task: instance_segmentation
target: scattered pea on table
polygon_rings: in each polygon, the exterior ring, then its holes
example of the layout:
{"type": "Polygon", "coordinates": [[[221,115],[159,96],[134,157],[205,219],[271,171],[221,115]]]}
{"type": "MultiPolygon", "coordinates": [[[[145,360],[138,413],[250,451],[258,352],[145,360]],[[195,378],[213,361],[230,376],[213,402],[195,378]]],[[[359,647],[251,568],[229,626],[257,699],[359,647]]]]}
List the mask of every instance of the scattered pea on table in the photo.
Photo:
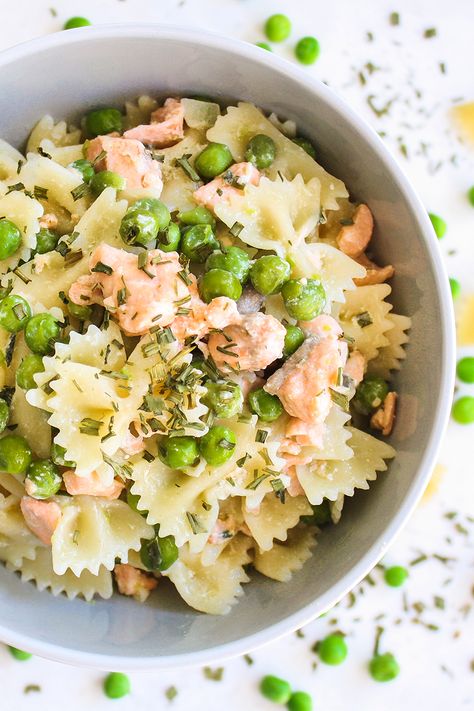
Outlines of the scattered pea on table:
{"type": "Polygon", "coordinates": [[[468,194],[468,199],[471,205],[474,207],[474,186],[472,186],[468,191],[467,196],[468,194]]]}
{"type": "Polygon", "coordinates": [[[408,571],[405,567],[401,566],[391,566],[384,571],[384,577],[385,581],[389,586],[394,587],[399,587],[404,584],[408,577],[408,571]]]}
{"type": "Polygon", "coordinates": [[[75,16],[66,21],[64,25],[64,30],[66,30],[89,26],[92,24],[87,18],[79,16],[75,16]]]}
{"type": "Polygon", "coordinates": [[[447,224],[443,218],[433,213],[429,213],[429,217],[430,219],[436,235],[440,239],[445,236],[447,229],[447,224]]]}
{"type": "Polygon", "coordinates": [[[300,39],[295,47],[295,55],[299,62],[306,65],[314,64],[318,59],[320,52],[320,45],[317,39],[311,36],[307,36],[300,39]]]}
{"type": "Polygon", "coordinates": [[[104,692],[107,697],[111,699],[118,699],[128,695],[131,691],[131,685],[129,677],[125,674],[120,672],[112,672],[105,678],[103,686],[104,692]]]}
{"type": "Polygon", "coordinates": [[[316,650],[322,662],[329,665],[338,665],[345,661],[348,651],[347,645],[343,636],[335,633],[329,635],[316,645],[316,650]]]}
{"type": "Polygon", "coordinates": [[[471,384],[474,383],[474,357],[468,356],[464,357],[458,361],[456,370],[458,378],[463,382],[471,384]]]}
{"type": "Polygon", "coordinates": [[[260,691],[265,698],[278,704],[287,704],[291,697],[292,691],[289,682],[273,675],[267,675],[261,680],[260,687],[260,691]]]}
{"type": "Polygon", "coordinates": [[[453,300],[455,300],[460,297],[461,291],[461,287],[460,282],[455,278],[450,276],[449,280],[451,292],[453,300]]]}
{"type": "Polygon", "coordinates": [[[385,653],[380,655],[375,655],[369,663],[369,670],[372,677],[375,681],[382,682],[390,681],[396,678],[400,671],[399,665],[392,653],[385,653]]]}
{"type": "Polygon", "coordinates": [[[460,424],[470,424],[474,423],[474,396],[463,396],[454,402],[452,413],[453,419],[460,424]]]}
{"type": "Polygon", "coordinates": [[[18,661],[26,661],[32,658],[32,654],[16,648],[9,645],[8,649],[12,657],[18,661]]]}
{"type": "Polygon", "coordinates": [[[313,707],[312,697],[306,692],[302,691],[298,691],[293,693],[287,703],[287,708],[291,711],[312,711],[313,707]]]}
{"type": "Polygon", "coordinates": [[[266,22],[264,28],[265,33],[268,39],[273,42],[281,42],[287,39],[291,32],[292,27],[290,19],[285,14],[278,13],[269,17],[266,22]]]}
{"type": "Polygon", "coordinates": [[[272,52],[273,51],[270,45],[266,42],[258,42],[257,41],[256,46],[264,50],[272,52]]]}

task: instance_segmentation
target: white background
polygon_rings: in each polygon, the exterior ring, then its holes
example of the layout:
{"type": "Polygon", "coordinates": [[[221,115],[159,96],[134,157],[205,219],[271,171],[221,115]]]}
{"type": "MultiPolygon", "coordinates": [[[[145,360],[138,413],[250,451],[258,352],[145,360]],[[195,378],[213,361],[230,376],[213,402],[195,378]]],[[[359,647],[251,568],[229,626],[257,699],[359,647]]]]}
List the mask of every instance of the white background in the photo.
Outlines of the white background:
{"type": "MultiPolygon", "coordinates": [[[[463,427],[451,423],[441,451],[437,481],[383,562],[407,565],[423,551],[429,559],[410,568],[410,577],[403,589],[387,588],[378,569],[373,572],[374,586],[365,581],[352,608],[347,598],[325,616],[303,630],[304,637],[290,636],[254,653],[251,667],[242,658],[225,663],[222,682],[207,680],[200,669],[152,674],[132,674],[132,695],[120,701],[108,701],[101,692],[102,673],[80,670],[36,659],[19,664],[0,646],[1,709],[46,711],[120,708],[124,711],[172,709],[176,711],[271,709],[272,705],[258,694],[258,680],[266,673],[281,674],[295,686],[313,693],[315,710],[334,711],[453,710],[474,708],[474,594],[473,555],[474,505],[473,426],[463,427]],[[393,651],[402,667],[399,678],[389,684],[376,684],[367,673],[377,623],[385,627],[381,651],[393,651]],[[334,628],[348,634],[349,657],[341,667],[319,665],[310,646],[334,628]],[[171,705],[163,692],[173,684],[179,693],[171,705]],[[435,607],[434,594],[445,599],[445,610],[435,607]],[[25,694],[25,686],[36,683],[42,690],[25,694]],[[432,555],[454,558],[444,563],[432,555]],[[454,519],[444,517],[448,512],[458,512],[454,519]]],[[[268,15],[280,11],[292,16],[294,30],[291,39],[274,50],[291,61],[294,42],[303,34],[314,34],[321,41],[321,58],[315,66],[304,70],[327,82],[384,135],[387,144],[413,182],[429,210],[440,214],[448,221],[449,231],[440,245],[450,273],[461,281],[464,296],[474,292],[474,209],[466,200],[466,191],[474,182],[474,149],[459,143],[449,113],[453,104],[463,98],[474,100],[473,72],[474,6],[473,0],[339,0],[328,3],[319,0],[11,0],[0,0],[0,49],[59,29],[70,15],[85,15],[96,24],[110,22],[159,22],[201,27],[252,42],[263,40],[261,25],[268,15]],[[377,109],[393,98],[389,114],[378,118],[366,103],[370,95],[377,109]],[[400,26],[390,26],[389,13],[399,11],[400,26]],[[424,29],[436,27],[437,37],[424,39],[424,29]],[[362,70],[367,82],[363,86],[357,74],[362,70]],[[446,64],[446,74],[440,72],[439,62],[446,64]]],[[[474,344],[462,351],[474,355],[474,344]]]]}

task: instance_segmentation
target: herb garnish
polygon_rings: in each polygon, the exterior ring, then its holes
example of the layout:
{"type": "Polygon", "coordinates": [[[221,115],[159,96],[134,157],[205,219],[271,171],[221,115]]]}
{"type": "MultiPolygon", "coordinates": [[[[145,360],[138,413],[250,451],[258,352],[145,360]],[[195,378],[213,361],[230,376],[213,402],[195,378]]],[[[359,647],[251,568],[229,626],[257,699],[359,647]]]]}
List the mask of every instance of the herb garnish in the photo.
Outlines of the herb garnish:
{"type": "Polygon", "coordinates": [[[200,177],[198,174],[189,162],[189,158],[193,155],[191,154],[184,154],[183,156],[175,160],[175,164],[181,167],[190,179],[195,182],[200,182],[200,177]]]}

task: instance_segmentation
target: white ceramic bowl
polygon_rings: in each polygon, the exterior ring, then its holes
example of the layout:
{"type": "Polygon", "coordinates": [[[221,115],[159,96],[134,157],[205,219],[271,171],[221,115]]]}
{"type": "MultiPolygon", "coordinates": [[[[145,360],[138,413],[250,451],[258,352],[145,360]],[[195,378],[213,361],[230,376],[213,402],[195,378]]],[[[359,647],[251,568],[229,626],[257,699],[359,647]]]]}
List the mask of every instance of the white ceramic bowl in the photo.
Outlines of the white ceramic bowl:
{"type": "Polygon", "coordinates": [[[55,597],[21,581],[0,565],[0,639],[15,646],[60,661],[112,669],[148,669],[207,663],[214,659],[240,654],[297,628],[310,621],[348,592],[378,561],[415,506],[429,478],[449,411],[453,384],[454,338],[451,298],[437,243],[425,210],[410,185],[375,133],[332,91],[291,64],[253,46],[215,35],[176,28],[137,25],[100,27],[58,33],[16,47],[0,54],[0,136],[20,147],[34,123],[44,114],[75,119],[94,105],[115,105],[141,94],[205,94],[232,99],[245,99],[297,122],[300,131],[314,140],[320,162],[332,173],[345,181],[354,198],[369,203],[377,224],[375,244],[382,263],[394,263],[393,298],[396,312],[412,316],[413,324],[407,358],[394,383],[400,395],[399,414],[392,441],[399,455],[368,492],[360,492],[345,507],[340,525],[323,531],[315,555],[288,584],[279,584],[254,574],[243,598],[227,617],[210,617],[191,611],[166,585],[144,606],[122,596],[92,604],[55,597]]]}

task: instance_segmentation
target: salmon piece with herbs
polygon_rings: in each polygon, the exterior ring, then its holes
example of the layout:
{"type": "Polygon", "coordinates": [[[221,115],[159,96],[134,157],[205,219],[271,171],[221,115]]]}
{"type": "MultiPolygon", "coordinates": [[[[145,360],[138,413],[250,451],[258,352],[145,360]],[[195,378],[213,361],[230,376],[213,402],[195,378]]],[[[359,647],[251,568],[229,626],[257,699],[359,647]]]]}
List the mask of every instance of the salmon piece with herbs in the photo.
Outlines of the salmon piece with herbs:
{"type": "Polygon", "coordinates": [[[26,524],[33,534],[37,536],[42,543],[47,546],[51,545],[51,539],[61,519],[61,510],[58,504],[53,501],[48,501],[38,500],[28,496],[21,497],[20,506],[26,524]]]}
{"type": "Polygon", "coordinates": [[[95,171],[111,171],[120,175],[126,180],[126,190],[131,192],[147,190],[155,197],[160,197],[163,186],[161,167],[160,163],[154,160],[140,141],[126,138],[109,136],[98,136],[90,141],[87,148],[87,159],[94,163],[95,171]]]}
{"type": "Polygon", "coordinates": [[[172,145],[184,137],[184,109],[180,99],[168,98],[162,107],[155,110],[151,115],[149,124],[140,125],[129,130],[124,133],[125,139],[134,139],[139,141],[144,144],[160,148],[166,147],[172,145]]]}

